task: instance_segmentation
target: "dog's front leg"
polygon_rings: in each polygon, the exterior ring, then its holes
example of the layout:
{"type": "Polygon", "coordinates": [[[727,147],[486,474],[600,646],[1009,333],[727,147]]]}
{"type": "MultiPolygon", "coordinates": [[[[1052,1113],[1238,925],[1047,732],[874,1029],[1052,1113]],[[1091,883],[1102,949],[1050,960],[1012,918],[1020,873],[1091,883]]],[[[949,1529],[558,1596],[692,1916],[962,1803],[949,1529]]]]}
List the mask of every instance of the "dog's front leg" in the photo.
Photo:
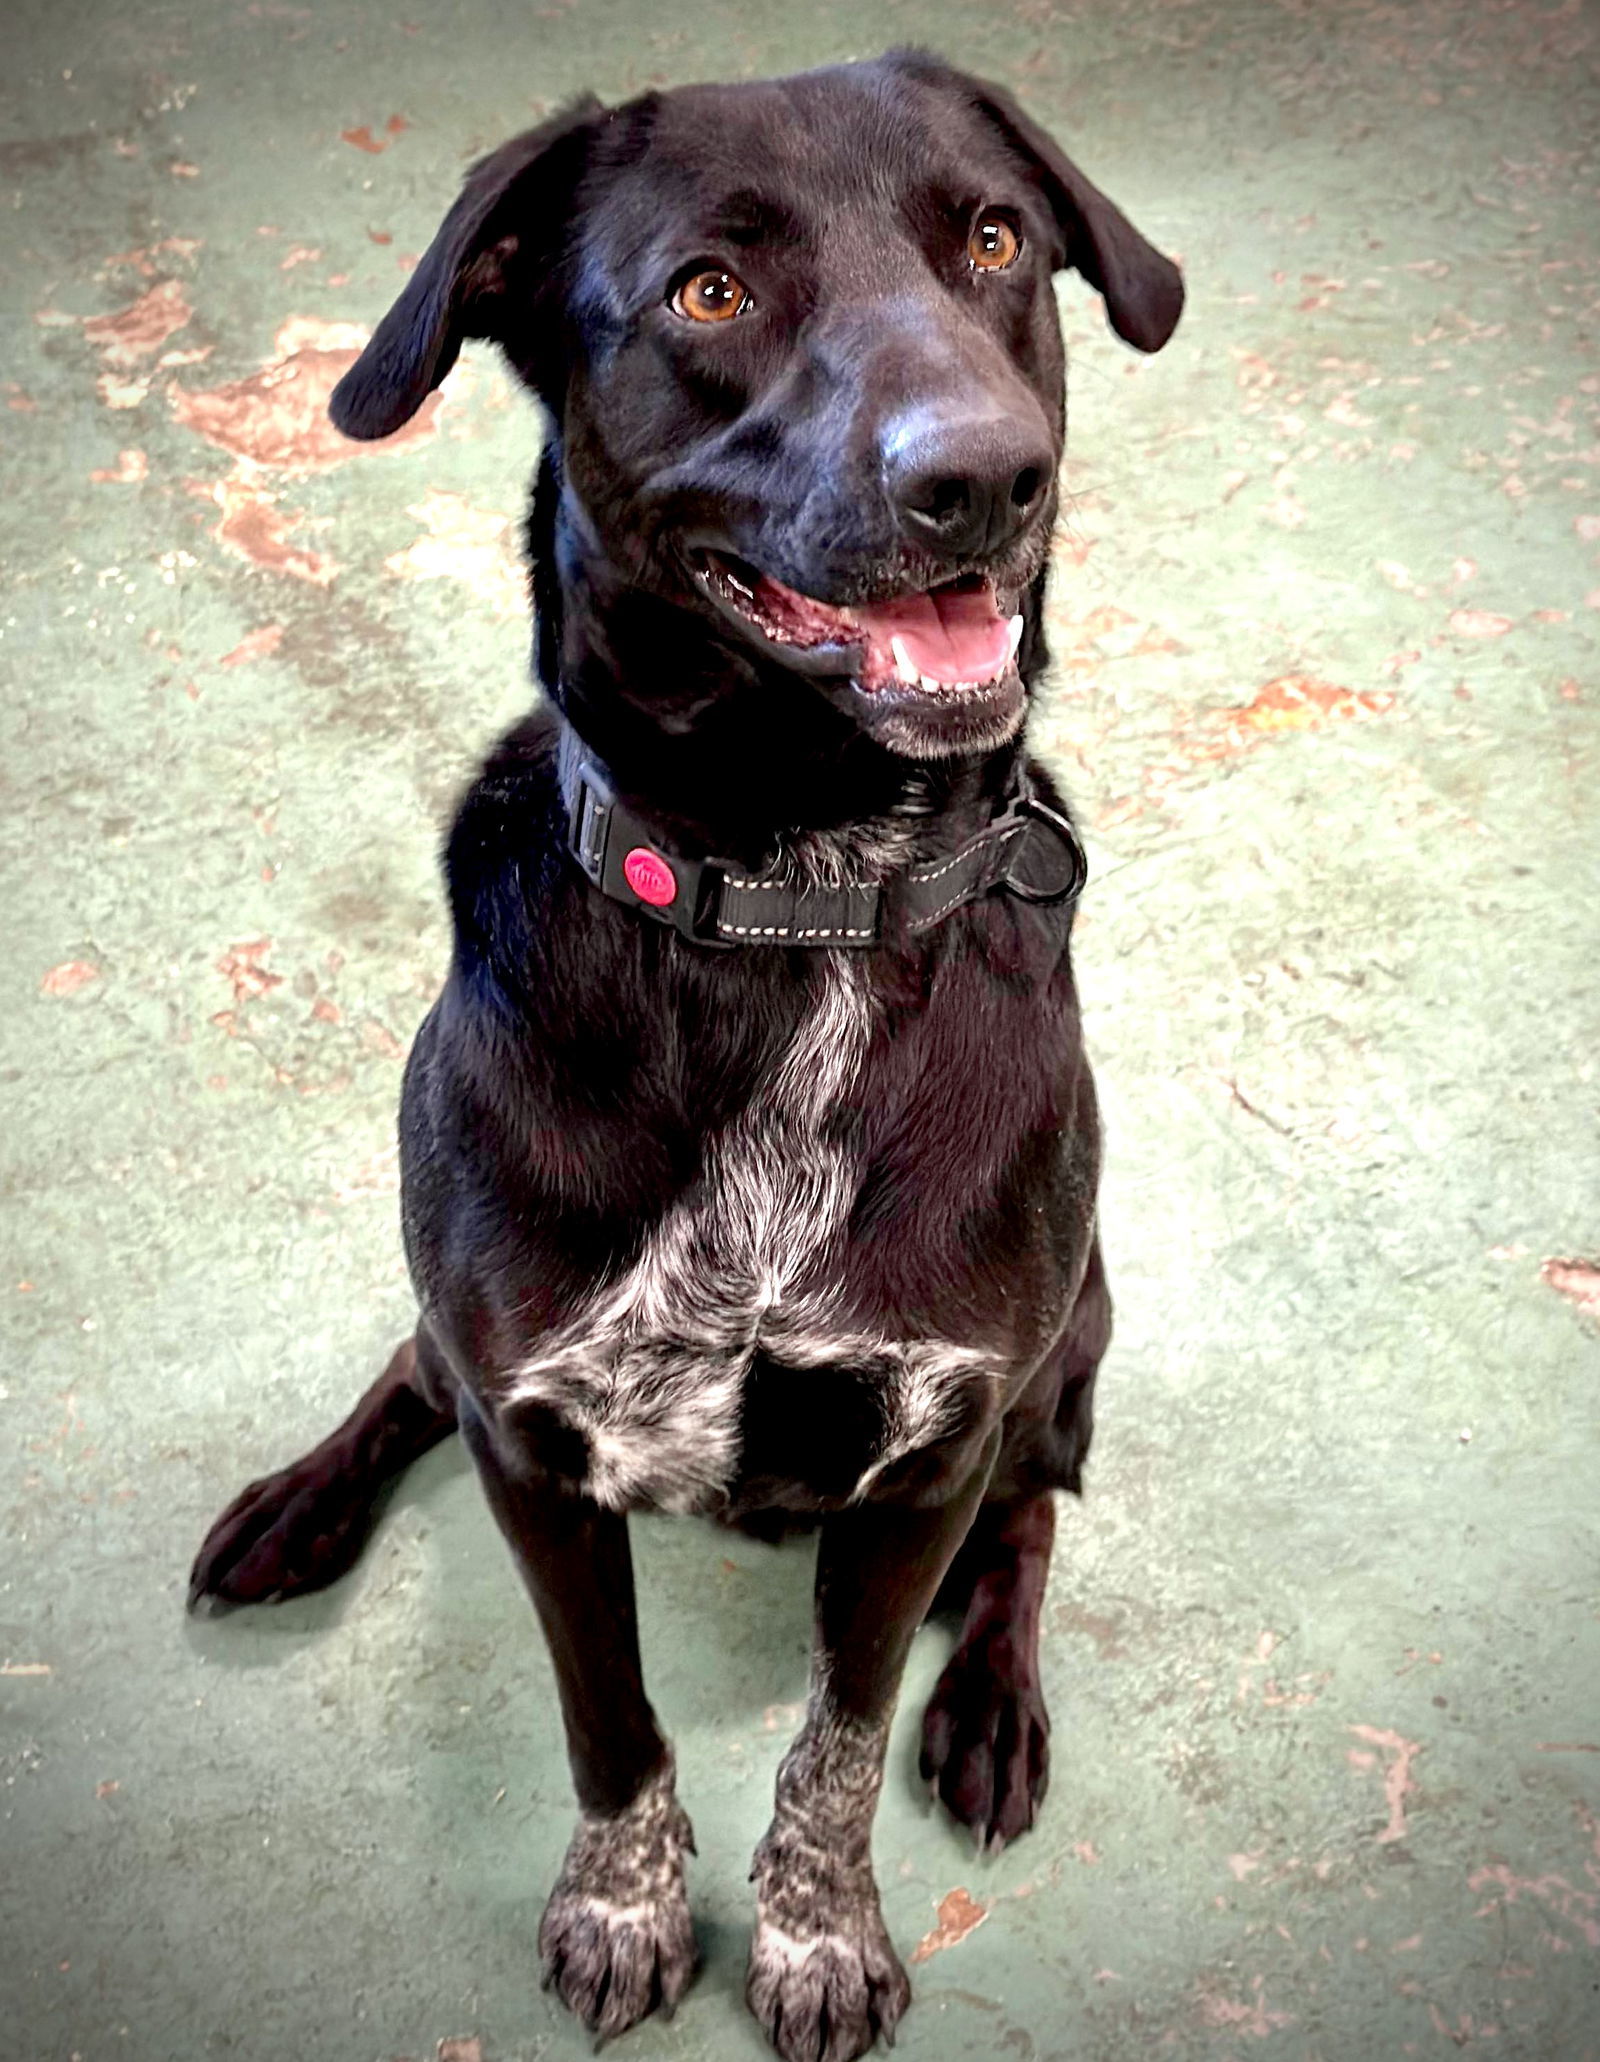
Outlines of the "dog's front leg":
{"type": "Polygon", "coordinates": [[[828,1517],[819,1542],[812,1680],[805,1723],[779,1769],[774,1819],[754,1858],[757,1910],[746,2000],[785,2062],[849,2062],[870,2048],[880,2031],[889,2039],[910,1998],[910,1983],[884,1928],[869,1851],[889,1728],[909,1645],[974,1517],[998,1452],[998,1431],[946,1501],[930,1507],[867,1505],[828,1517]]]}
{"type": "Polygon", "coordinates": [[[659,2006],[674,2007],[693,1977],[695,1952],[684,1878],[683,1853],[694,1851],[690,1823],[676,1800],[672,1751],[658,1729],[643,1686],[627,1519],[546,1478],[522,1476],[507,1466],[488,1427],[469,1403],[462,1411],[462,1434],[543,1627],[555,1669],[580,1817],[538,1932],[545,1979],[591,2031],[605,2038],[621,2033],[659,2006]]]}

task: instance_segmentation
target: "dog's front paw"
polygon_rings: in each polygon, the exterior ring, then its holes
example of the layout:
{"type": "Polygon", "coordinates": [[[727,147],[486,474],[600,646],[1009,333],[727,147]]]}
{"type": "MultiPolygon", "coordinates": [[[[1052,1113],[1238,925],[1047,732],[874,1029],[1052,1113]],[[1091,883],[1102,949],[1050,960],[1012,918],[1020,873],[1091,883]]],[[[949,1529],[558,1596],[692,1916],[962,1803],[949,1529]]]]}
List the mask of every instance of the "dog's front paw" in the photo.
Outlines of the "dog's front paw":
{"type": "Polygon", "coordinates": [[[623,2033],[661,2006],[670,2013],[689,1986],[695,1967],[695,1949],[686,1894],[681,1879],[659,1896],[631,1904],[618,1904],[594,1894],[557,1887],[546,1908],[538,1934],[546,1988],[553,1989],[590,2032],[605,2040],[623,2033]]]}
{"type": "Polygon", "coordinates": [[[910,1982],[881,1921],[874,1895],[870,1911],[828,1914],[844,1930],[794,1933],[765,1918],[759,1919],[753,1938],[746,1990],[747,2004],[784,2062],[851,2062],[871,2049],[880,2032],[892,2046],[894,2031],[911,1998],[910,1982]]]}
{"type": "Polygon", "coordinates": [[[746,1990],[748,2006],[785,2062],[851,2062],[872,2047],[880,2032],[889,2044],[911,1997],[910,1982],[885,1929],[869,1861],[827,1851],[794,1830],[774,1828],[758,1849],[752,1874],[757,1886],[757,1922],[752,1942],[746,1990]]]}
{"type": "Polygon", "coordinates": [[[981,1850],[997,1851],[1032,1827],[1048,1785],[1049,1720],[1040,1686],[995,1663],[984,1645],[958,1650],[938,1681],[924,1716],[920,1769],[955,1818],[973,1831],[981,1850]]]}
{"type": "Polygon", "coordinates": [[[539,1926],[544,1987],[553,1989],[590,2031],[605,2040],[622,2033],[660,2006],[671,2012],[688,1987],[697,1964],[683,1869],[683,1854],[695,1852],[689,1820],[675,1800],[671,1759],[624,1811],[611,1817],[583,1814],[539,1926]]]}

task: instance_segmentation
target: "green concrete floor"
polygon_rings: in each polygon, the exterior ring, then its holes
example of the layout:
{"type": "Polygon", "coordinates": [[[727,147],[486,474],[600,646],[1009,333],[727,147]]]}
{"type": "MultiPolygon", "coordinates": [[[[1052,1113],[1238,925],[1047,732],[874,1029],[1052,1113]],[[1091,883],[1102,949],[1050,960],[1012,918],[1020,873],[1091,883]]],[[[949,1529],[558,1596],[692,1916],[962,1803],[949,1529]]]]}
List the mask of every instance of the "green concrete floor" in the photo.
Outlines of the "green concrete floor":
{"type": "MultiPolygon", "coordinates": [[[[1532,0],[1114,0],[788,5],[225,4],[10,0],[0,98],[4,959],[0,1428],[0,2055],[8,2062],[358,2062],[578,2057],[587,2045],[537,1988],[532,1935],[571,1815],[549,1673],[511,1569],[459,1455],[440,1452],[404,1487],[360,1573],[320,1602],[196,1626],[180,1609],[187,1560],[219,1502],[330,1424],[407,1326],[390,1135],[401,1055],[445,961],[433,851],[453,794],[527,692],[514,530],[537,430],[481,352],[403,449],[361,453],[318,429],[318,401],[429,236],[462,162],[575,90],[783,70],[916,37],[1013,84],[1188,272],[1191,309],[1166,355],[1137,361],[1066,281],[1075,416],[1053,617],[1058,669],[1036,733],[1070,781],[1092,842],[1081,974],[1110,1127],[1105,1236],[1120,1309],[1088,1502],[1064,1523],[1046,1650],[1057,1778],[1042,1827],[992,1865],[923,1807],[911,1767],[916,1711],[947,1649],[931,1629],[916,1650],[876,1840],[889,1926],[908,1952],[959,1887],[987,1920],[922,1963],[901,2052],[914,2059],[1600,2056],[1600,1273],[1597,1166],[1600,507],[1597,14],[1532,0]]],[[[700,1839],[691,1879],[707,1964],[679,2019],[629,2036],[630,2059],[760,2056],[739,1998],[751,1850],[803,1687],[809,1556],[653,1521],[637,1527],[647,1663],[700,1839]]]]}

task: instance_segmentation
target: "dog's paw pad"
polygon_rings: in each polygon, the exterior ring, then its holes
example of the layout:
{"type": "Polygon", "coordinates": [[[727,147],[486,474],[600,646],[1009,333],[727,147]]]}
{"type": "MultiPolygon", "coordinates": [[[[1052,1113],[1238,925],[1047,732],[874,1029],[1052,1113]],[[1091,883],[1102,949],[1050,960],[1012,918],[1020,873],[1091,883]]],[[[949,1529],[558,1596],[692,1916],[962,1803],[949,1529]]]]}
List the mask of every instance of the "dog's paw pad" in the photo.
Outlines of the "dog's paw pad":
{"type": "Polygon", "coordinates": [[[981,1849],[995,1852],[1032,1827],[1049,1782],[1049,1718],[1038,1683],[1017,1681],[990,1666],[986,1654],[958,1651],[937,1683],[924,1717],[920,1769],[954,1817],[972,1830],[981,1849]]]}
{"type": "Polygon", "coordinates": [[[880,2034],[889,2043],[911,1997],[909,1979],[875,1913],[846,1933],[793,1934],[763,1918],[753,1936],[746,1992],[748,2006],[784,2062],[850,2062],[869,2051],[880,2034]]]}

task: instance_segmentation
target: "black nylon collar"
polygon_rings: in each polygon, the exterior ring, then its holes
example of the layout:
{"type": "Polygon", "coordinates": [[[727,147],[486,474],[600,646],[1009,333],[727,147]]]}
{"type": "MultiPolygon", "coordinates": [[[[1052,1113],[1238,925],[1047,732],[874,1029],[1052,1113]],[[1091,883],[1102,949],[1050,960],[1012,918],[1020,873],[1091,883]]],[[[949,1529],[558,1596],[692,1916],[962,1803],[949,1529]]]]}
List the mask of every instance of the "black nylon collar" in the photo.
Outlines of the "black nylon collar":
{"type": "Polygon", "coordinates": [[[1075,902],[1087,879],[1087,861],[1071,822],[1037,795],[1024,767],[987,826],[947,858],[899,870],[887,879],[828,888],[790,886],[766,874],[752,876],[733,862],[685,856],[666,846],[655,829],[620,803],[606,769],[565,722],[557,759],[570,851],[591,883],[608,896],[710,948],[755,945],[862,948],[926,932],[957,909],[997,889],[1034,904],[1053,906],[1075,902]]]}

